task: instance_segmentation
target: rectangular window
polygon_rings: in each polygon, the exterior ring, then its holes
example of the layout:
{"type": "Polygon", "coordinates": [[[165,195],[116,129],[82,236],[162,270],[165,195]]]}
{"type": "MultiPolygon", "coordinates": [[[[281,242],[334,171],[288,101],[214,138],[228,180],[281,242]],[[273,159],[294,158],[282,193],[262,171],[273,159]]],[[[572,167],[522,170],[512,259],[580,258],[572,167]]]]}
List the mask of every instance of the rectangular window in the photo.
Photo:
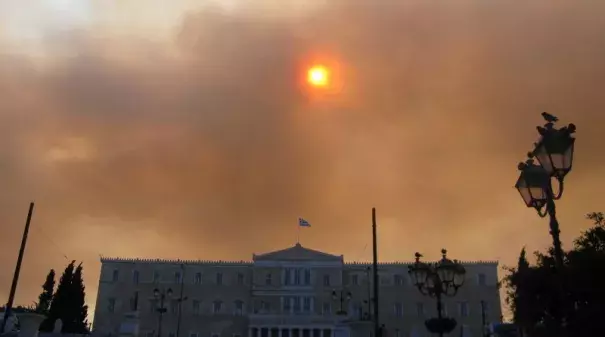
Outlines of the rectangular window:
{"type": "Polygon", "coordinates": [[[311,311],[311,299],[310,297],[307,297],[303,298],[303,311],[306,313],[310,313],[311,311]]]}
{"type": "Polygon", "coordinates": [[[172,314],[178,314],[180,306],[180,301],[176,300],[172,300],[170,303],[170,310],[172,314]]]}
{"type": "Polygon", "coordinates": [[[482,312],[484,312],[486,316],[489,316],[490,308],[489,302],[485,301],[482,301],[481,300],[480,305],[482,312]]]}
{"type": "Polygon", "coordinates": [[[212,332],[214,333],[211,333],[211,337],[220,337],[220,334],[216,333],[212,332]]]}
{"type": "Polygon", "coordinates": [[[138,270],[134,270],[133,273],[133,282],[134,284],[138,284],[139,282],[139,272],[138,270]]]}
{"type": "Polygon", "coordinates": [[[482,273],[481,273],[477,275],[478,285],[483,286],[487,285],[486,284],[486,275],[482,273]]]}
{"type": "Polygon", "coordinates": [[[299,297],[293,297],[293,310],[296,314],[297,313],[301,312],[301,298],[299,297]]]}
{"type": "Polygon", "coordinates": [[[182,280],[182,276],[181,272],[178,271],[174,273],[174,283],[177,284],[181,284],[182,280]]]}
{"type": "Polygon", "coordinates": [[[462,317],[468,317],[469,315],[469,313],[468,302],[460,302],[458,303],[459,311],[459,315],[462,317]]]}
{"type": "Polygon", "coordinates": [[[330,275],[324,275],[323,278],[323,285],[326,286],[330,286],[330,275]]]}
{"type": "Polygon", "coordinates": [[[138,303],[139,295],[138,291],[135,291],[133,296],[130,301],[130,310],[133,311],[137,311],[138,309],[138,303]]]}
{"type": "Polygon", "coordinates": [[[194,277],[194,283],[199,285],[202,284],[202,274],[201,272],[197,272],[194,277]]]}
{"type": "Polygon", "coordinates": [[[270,303],[266,301],[261,301],[261,308],[262,312],[266,312],[264,313],[270,312],[270,303]]]}
{"type": "Polygon", "coordinates": [[[200,314],[200,310],[201,304],[199,300],[193,300],[192,302],[192,306],[193,312],[195,315],[199,315],[200,314]]]}
{"type": "Polygon", "coordinates": [[[271,273],[267,273],[265,279],[265,284],[268,285],[272,285],[272,275],[271,273]]]}
{"type": "Polygon", "coordinates": [[[466,325],[462,325],[461,327],[462,333],[462,337],[471,337],[471,331],[470,326],[466,325]]]}
{"type": "Polygon", "coordinates": [[[416,303],[416,309],[418,317],[424,317],[425,313],[424,304],[425,303],[420,302],[416,303]]]}
{"type": "Polygon", "coordinates": [[[151,313],[155,313],[157,311],[158,305],[158,300],[154,299],[153,299],[149,301],[150,303],[150,304],[149,308],[151,313]]]}
{"type": "Polygon", "coordinates": [[[357,302],[354,302],[352,306],[351,316],[361,319],[363,318],[363,315],[361,303],[357,302]]]}
{"type": "Polygon", "coordinates": [[[108,304],[107,311],[110,313],[114,313],[115,311],[116,299],[114,298],[109,298],[108,300],[108,304]]]}
{"type": "Polygon", "coordinates": [[[245,277],[243,273],[238,273],[237,277],[237,281],[238,285],[244,285],[245,281],[245,277]]]}
{"type": "Polygon", "coordinates": [[[306,285],[310,285],[311,283],[311,271],[309,269],[305,269],[304,274],[304,284],[306,285]]]}
{"type": "Polygon", "coordinates": [[[300,285],[301,283],[301,270],[299,269],[295,269],[294,272],[294,285],[300,285]]]}
{"type": "Polygon", "coordinates": [[[222,285],[223,283],[223,274],[219,272],[219,273],[216,274],[216,284],[218,285],[222,285]]]}
{"type": "Polygon", "coordinates": [[[351,277],[351,281],[352,285],[359,285],[359,276],[357,275],[352,275],[351,277]]]}
{"type": "Polygon", "coordinates": [[[323,315],[327,315],[331,314],[331,303],[327,302],[324,302],[322,306],[322,313],[323,315]]]}
{"type": "Polygon", "coordinates": [[[244,309],[244,305],[243,301],[235,301],[235,310],[234,314],[238,316],[241,316],[243,313],[244,309]]]}
{"type": "Polygon", "coordinates": [[[153,276],[153,283],[159,283],[160,281],[160,275],[159,271],[154,271],[153,276]]]}
{"type": "Polygon", "coordinates": [[[397,287],[398,286],[404,285],[404,279],[403,275],[394,275],[394,283],[397,287]]]}
{"type": "Polygon", "coordinates": [[[291,269],[288,268],[284,270],[285,275],[284,276],[284,284],[287,285],[291,285],[292,282],[291,277],[291,269]]]}
{"type": "Polygon", "coordinates": [[[112,282],[118,282],[119,280],[119,270],[115,269],[114,271],[113,269],[112,278],[112,282]]]}
{"type": "Polygon", "coordinates": [[[397,317],[403,317],[403,307],[402,303],[396,303],[394,306],[394,315],[397,317]]]}
{"type": "Polygon", "coordinates": [[[146,337],[154,337],[154,332],[148,332],[144,335],[146,335],[146,337]]]}
{"type": "Polygon", "coordinates": [[[168,337],[176,337],[176,333],[174,332],[170,332],[169,334],[168,332],[168,337]]]}
{"type": "Polygon", "coordinates": [[[196,333],[190,333],[189,337],[198,337],[198,334],[196,333]]]}
{"type": "Polygon", "coordinates": [[[220,301],[217,301],[213,302],[213,313],[216,314],[220,313],[222,310],[222,302],[220,301]]]}
{"type": "Polygon", "coordinates": [[[283,309],[284,313],[289,313],[291,310],[291,298],[289,297],[283,297],[283,309]]]}

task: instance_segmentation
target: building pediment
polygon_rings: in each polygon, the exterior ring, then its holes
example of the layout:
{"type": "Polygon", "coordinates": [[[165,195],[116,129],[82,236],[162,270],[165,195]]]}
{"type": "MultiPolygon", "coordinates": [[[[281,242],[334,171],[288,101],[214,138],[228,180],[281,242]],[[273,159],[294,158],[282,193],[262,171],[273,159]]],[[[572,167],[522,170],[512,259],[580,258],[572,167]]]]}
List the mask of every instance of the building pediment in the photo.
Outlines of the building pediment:
{"type": "Polygon", "coordinates": [[[334,255],[303,247],[298,242],[295,246],[281,250],[260,254],[253,254],[253,261],[305,261],[338,262],[343,262],[343,256],[334,255]]]}

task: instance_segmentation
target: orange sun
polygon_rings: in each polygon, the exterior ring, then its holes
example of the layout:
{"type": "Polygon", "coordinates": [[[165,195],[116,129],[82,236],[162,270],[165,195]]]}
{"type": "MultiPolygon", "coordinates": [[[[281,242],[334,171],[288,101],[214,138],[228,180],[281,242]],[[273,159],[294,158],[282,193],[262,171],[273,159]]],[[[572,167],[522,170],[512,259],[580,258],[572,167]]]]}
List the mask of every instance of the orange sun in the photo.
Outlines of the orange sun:
{"type": "Polygon", "coordinates": [[[314,66],[309,69],[307,75],[307,80],[310,85],[317,87],[326,87],[329,83],[329,73],[327,69],[323,66],[314,66]]]}

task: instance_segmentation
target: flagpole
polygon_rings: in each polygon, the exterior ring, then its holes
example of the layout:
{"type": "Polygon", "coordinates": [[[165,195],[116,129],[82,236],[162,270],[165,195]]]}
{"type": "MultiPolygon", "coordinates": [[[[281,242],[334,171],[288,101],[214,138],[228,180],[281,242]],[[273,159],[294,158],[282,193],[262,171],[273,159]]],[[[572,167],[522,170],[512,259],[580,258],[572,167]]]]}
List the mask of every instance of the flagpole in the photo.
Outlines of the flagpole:
{"type": "Polygon", "coordinates": [[[298,228],[297,231],[297,242],[295,243],[300,244],[300,227],[301,229],[300,222],[297,227],[298,228]]]}

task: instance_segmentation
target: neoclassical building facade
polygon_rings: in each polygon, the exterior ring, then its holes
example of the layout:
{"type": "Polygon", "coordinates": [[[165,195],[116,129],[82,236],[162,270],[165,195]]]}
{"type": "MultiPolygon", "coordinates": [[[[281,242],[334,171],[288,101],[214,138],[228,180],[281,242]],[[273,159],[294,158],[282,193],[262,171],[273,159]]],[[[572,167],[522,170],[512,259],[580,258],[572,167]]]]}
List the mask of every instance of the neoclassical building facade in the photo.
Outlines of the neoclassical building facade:
{"type": "MultiPolygon", "coordinates": [[[[297,244],[290,248],[253,256],[251,261],[197,261],[103,258],[96,309],[94,315],[94,334],[101,336],[136,335],[143,337],[372,337],[373,325],[370,319],[372,288],[371,263],[346,262],[343,255],[334,255],[310,249],[297,244]]],[[[379,263],[379,317],[387,337],[427,337],[431,335],[424,326],[424,320],[436,316],[436,303],[434,299],[422,296],[411,283],[407,270],[410,263],[395,262],[391,263],[379,263]]],[[[498,263],[494,261],[464,262],[467,271],[466,282],[455,297],[444,299],[444,314],[454,318],[459,322],[454,336],[482,337],[483,324],[499,322],[501,318],[501,309],[497,275],[498,263]]]]}

